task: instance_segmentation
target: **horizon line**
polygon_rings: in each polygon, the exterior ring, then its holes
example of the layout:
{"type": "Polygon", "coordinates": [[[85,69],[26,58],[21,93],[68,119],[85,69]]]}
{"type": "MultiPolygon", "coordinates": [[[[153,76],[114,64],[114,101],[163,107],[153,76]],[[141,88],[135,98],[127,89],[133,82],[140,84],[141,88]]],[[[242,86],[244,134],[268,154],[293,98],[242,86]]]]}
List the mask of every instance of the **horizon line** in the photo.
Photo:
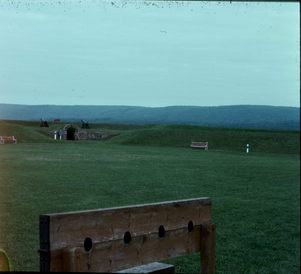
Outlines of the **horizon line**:
{"type": "Polygon", "coordinates": [[[179,107],[222,107],[243,106],[255,106],[276,107],[285,107],[300,108],[300,105],[298,106],[275,105],[257,104],[242,104],[222,105],[176,105],[156,106],[152,106],[132,105],[126,105],[122,104],[118,105],[119,104],[113,105],[109,104],[105,105],[82,104],[72,104],[68,105],[64,104],[28,104],[8,103],[1,103],[0,101],[0,105],[9,105],[30,106],[65,106],[69,107],[73,106],[87,106],[96,107],[100,106],[119,107],[127,107],[148,108],[158,108],[179,107]]]}

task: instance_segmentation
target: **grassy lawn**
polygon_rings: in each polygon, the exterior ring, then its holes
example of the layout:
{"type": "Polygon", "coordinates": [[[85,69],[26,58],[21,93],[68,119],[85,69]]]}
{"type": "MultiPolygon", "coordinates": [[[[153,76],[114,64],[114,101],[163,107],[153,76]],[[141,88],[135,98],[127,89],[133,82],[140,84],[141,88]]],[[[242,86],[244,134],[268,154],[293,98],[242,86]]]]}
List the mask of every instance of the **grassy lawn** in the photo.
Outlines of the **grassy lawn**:
{"type": "MultiPolygon", "coordinates": [[[[131,136],[137,136],[137,132],[148,130],[137,128],[135,132],[130,128],[124,136],[106,141],[67,141],[43,143],[25,142],[14,145],[0,146],[0,217],[1,247],[7,251],[15,271],[39,271],[39,241],[38,218],[40,214],[109,207],[199,197],[211,197],[213,202],[213,221],[217,226],[216,273],[299,273],[300,241],[300,160],[296,145],[294,153],[278,153],[261,150],[247,154],[237,149],[210,148],[210,142],[208,151],[195,150],[179,145],[174,147],[153,143],[143,145],[129,142],[131,136]]],[[[167,261],[176,265],[176,272],[199,272],[199,253],[167,261]]]]}

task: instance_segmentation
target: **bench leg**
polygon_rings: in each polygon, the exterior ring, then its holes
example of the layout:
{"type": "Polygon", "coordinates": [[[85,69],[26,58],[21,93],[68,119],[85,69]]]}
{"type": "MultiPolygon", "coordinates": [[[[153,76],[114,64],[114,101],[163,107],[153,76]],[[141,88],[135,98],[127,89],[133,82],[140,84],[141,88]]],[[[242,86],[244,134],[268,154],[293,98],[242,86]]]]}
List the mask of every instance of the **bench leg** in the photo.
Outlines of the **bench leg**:
{"type": "Polygon", "coordinates": [[[201,274],[213,274],[214,272],[215,258],[215,224],[203,224],[205,225],[201,225],[201,243],[200,258],[201,270],[201,274]]]}

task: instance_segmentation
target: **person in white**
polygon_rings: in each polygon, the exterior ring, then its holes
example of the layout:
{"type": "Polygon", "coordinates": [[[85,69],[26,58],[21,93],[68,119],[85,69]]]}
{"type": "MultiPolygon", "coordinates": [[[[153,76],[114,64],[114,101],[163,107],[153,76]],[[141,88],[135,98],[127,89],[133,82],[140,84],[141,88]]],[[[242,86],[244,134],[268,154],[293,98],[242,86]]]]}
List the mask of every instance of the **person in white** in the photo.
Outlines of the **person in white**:
{"type": "Polygon", "coordinates": [[[62,129],[59,131],[60,140],[62,140],[64,132],[62,129]]]}

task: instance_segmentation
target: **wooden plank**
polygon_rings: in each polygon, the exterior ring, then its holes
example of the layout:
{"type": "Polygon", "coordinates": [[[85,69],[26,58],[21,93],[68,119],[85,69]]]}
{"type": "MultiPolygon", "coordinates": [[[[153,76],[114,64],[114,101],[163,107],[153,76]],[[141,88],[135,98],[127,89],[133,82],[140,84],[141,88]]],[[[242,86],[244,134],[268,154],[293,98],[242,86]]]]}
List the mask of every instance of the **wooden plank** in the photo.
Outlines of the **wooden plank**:
{"type": "MultiPolygon", "coordinates": [[[[185,239],[188,240],[187,226],[189,221],[193,222],[194,226],[211,222],[211,198],[198,198],[194,199],[131,206],[114,208],[63,213],[43,215],[49,217],[49,235],[50,271],[64,271],[63,266],[67,269],[71,269],[67,262],[69,260],[81,261],[83,259],[77,260],[74,254],[79,258],[83,258],[89,254],[89,258],[97,258],[89,268],[98,271],[102,271],[95,268],[103,264],[106,265],[100,258],[107,255],[109,250],[113,249],[114,252],[108,254],[120,254],[119,248],[126,253],[134,244],[124,245],[124,234],[128,231],[131,233],[132,243],[142,243],[147,248],[139,255],[143,257],[137,261],[142,264],[167,259],[160,255],[160,259],[156,259],[156,255],[151,261],[145,261],[144,255],[152,257],[152,253],[157,253],[157,249],[148,247],[146,243],[155,242],[159,251],[164,245],[172,246],[179,241],[171,235],[176,235],[180,238],[179,231],[182,231],[185,239]],[[87,253],[84,248],[84,243],[87,238],[91,238],[93,247],[91,251],[87,253]],[[158,237],[158,229],[162,224],[165,228],[166,236],[162,238],[158,237]]],[[[163,253],[170,257],[170,251],[164,249],[163,253]]],[[[186,249],[194,252],[200,248],[194,246],[192,250],[186,249]]],[[[128,265],[124,265],[123,268],[135,266],[131,263],[128,265]]],[[[138,258],[134,256],[137,252],[133,255],[136,261],[138,258]]],[[[180,252],[180,254],[189,254],[184,252],[180,252]]],[[[184,249],[181,245],[179,248],[184,249]]],[[[83,271],[91,271],[86,269],[83,271]]]]}
{"type": "Polygon", "coordinates": [[[192,148],[204,148],[206,151],[208,148],[208,142],[192,142],[190,146],[192,148]]]}
{"type": "Polygon", "coordinates": [[[208,142],[192,142],[193,145],[208,145],[208,142]]]}
{"type": "Polygon", "coordinates": [[[40,249],[38,250],[40,254],[40,272],[49,272],[50,266],[50,252],[49,223],[49,216],[45,215],[41,215],[39,218],[40,245],[40,249]]]}
{"type": "Polygon", "coordinates": [[[161,260],[189,254],[200,251],[200,245],[201,241],[200,236],[200,225],[197,225],[191,233],[185,226],[185,228],[167,231],[163,238],[158,237],[158,233],[153,233],[146,235],[135,236],[129,244],[124,244],[123,240],[121,239],[99,243],[94,245],[93,249],[89,252],[85,252],[83,248],[79,247],[71,249],[66,251],[63,271],[68,272],[116,272],[116,271],[161,260]]]}
{"type": "Polygon", "coordinates": [[[205,224],[201,225],[201,250],[200,254],[201,258],[200,257],[201,270],[201,274],[213,274],[214,272],[215,256],[215,232],[216,228],[215,224],[205,224]]]}
{"type": "Polygon", "coordinates": [[[115,273],[138,273],[157,274],[172,274],[175,272],[175,268],[174,265],[156,262],[152,263],[130,268],[123,270],[118,271],[115,273]]]}

